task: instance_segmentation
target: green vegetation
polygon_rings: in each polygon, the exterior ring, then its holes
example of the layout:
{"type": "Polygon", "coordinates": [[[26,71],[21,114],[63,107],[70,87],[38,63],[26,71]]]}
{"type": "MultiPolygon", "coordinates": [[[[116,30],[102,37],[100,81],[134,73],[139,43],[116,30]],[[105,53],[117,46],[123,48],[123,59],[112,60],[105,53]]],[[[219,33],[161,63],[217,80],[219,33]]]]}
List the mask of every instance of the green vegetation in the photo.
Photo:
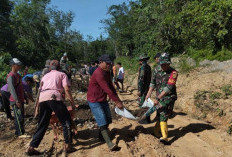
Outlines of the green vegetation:
{"type": "Polygon", "coordinates": [[[210,92],[209,97],[211,97],[209,98],[213,100],[216,99],[220,99],[222,95],[221,93],[217,92],[210,92]]]}
{"type": "Polygon", "coordinates": [[[232,135],[232,126],[231,124],[228,128],[227,133],[230,135],[232,135]]]}
{"type": "Polygon", "coordinates": [[[202,119],[206,118],[208,113],[212,112],[216,113],[219,117],[225,116],[226,114],[223,109],[220,108],[219,104],[217,99],[226,99],[229,97],[225,97],[224,98],[223,93],[211,91],[207,91],[203,90],[203,91],[200,90],[196,92],[194,96],[194,103],[200,112],[200,115],[198,116],[194,116],[200,119],[202,119]]]}
{"type": "Polygon", "coordinates": [[[5,82],[6,78],[6,77],[9,71],[10,71],[10,67],[7,65],[9,62],[11,58],[10,54],[8,53],[2,53],[0,56],[0,66],[1,64],[0,69],[0,86],[2,86],[6,81],[5,82]]]}
{"type": "Polygon", "coordinates": [[[190,65],[187,61],[187,58],[186,57],[182,57],[179,63],[178,62],[178,66],[180,70],[178,70],[182,73],[187,73],[191,71],[192,70],[198,66],[194,65],[195,66],[190,65]]]}
{"type": "MultiPolygon", "coordinates": [[[[116,58],[124,64],[125,68],[132,69],[131,71],[136,71],[138,65],[135,58],[141,54],[145,53],[152,57],[159,52],[168,52],[173,56],[177,56],[183,53],[194,58],[197,61],[205,59],[211,60],[216,59],[222,61],[232,58],[232,27],[231,23],[232,19],[232,1],[224,0],[190,0],[138,0],[110,6],[107,12],[110,18],[100,21],[104,24],[105,29],[108,34],[108,38],[104,38],[100,35],[96,40],[89,36],[84,40],[82,34],[77,30],[72,30],[70,27],[74,19],[74,14],[70,11],[64,12],[50,6],[50,0],[1,0],[0,5],[0,11],[1,15],[0,20],[0,56],[4,56],[6,52],[10,56],[19,58],[25,65],[32,66],[35,70],[43,67],[46,59],[59,59],[65,51],[72,63],[88,62],[96,60],[101,55],[107,53],[114,59],[116,58]]],[[[194,68],[187,64],[185,59],[180,64],[182,71],[187,72],[194,68]]],[[[2,81],[6,69],[2,68],[0,71],[2,81]]],[[[4,65],[9,63],[4,61],[4,65]]]]}
{"type": "Polygon", "coordinates": [[[133,74],[137,72],[138,72],[139,67],[139,63],[137,58],[131,58],[123,56],[124,57],[119,57],[115,60],[115,64],[118,64],[116,63],[121,62],[123,67],[124,67],[124,70],[128,70],[129,74],[133,74]]]}
{"type": "Polygon", "coordinates": [[[224,0],[219,1],[215,0],[205,0],[201,1],[197,0],[164,0],[166,1],[155,0],[151,1],[147,0],[138,0],[128,4],[124,3],[120,5],[114,5],[109,8],[108,13],[111,17],[102,21],[105,25],[110,37],[114,41],[117,51],[116,55],[122,55],[133,56],[142,53],[147,53],[151,56],[158,52],[168,52],[173,55],[181,54],[184,53],[191,56],[198,61],[206,58],[210,60],[216,59],[220,61],[230,59],[232,58],[232,41],[231,37],[232,33],[231,25],[232,17],[231,15],[232,11],[232,1],[224,0]]]}
{"type": "Polygon", "coordinates": [[[211,110],[209,109],[213,106],[217,106],[218,104],[215,100],[215,99],[219,99],[222,98],[222,93],[218,92],[211,91],[207,91],[203,90],[203,91],[200,90],[196,92],[194,96],[194,101],[195,105],[199,108],[204,108],[204,110],[211,110]]]}
{"type": "Polygon", "coordinates": [[[232,95],[232,86],[229,84],[222,86],[221,89],[225,95],[226,96],[232,95]]]}

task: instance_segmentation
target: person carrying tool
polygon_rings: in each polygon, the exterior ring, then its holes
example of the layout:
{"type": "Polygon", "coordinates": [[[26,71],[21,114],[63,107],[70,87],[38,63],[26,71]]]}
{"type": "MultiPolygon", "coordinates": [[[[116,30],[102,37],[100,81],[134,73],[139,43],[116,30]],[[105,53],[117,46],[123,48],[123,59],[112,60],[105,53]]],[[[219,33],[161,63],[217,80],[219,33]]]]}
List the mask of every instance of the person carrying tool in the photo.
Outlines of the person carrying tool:
{"type": "Polygon", "coordinates": [[[12,58],[10,62],[11,67],[11,71],[7,76],[8,91],[11,93],[9,94],[11,94],[9,99],[11,104],[13,108],[15,120],[15,127],[16,130],[14,134],[20,138],[29,137],[31,136],[24,135],[25,132],[24,127],[24,90],[21,78],[21,75],[17,72],[20,70],[22,62],[16,58],[12,58]]]}
{"type": "Polygon", "coordinates": [[[99,133],[99,139],[104,139],[107,144],[109,149],[113,151],[117,148],[118,148],[117,145],[112,142],[109,136],[108,127],[110,123],[112,123],[111,113],[110,110],[109,105],[107,101],[107,94],[116,104],[116,105],[119,109],[123,109],[123,105],[122,102],[118,96],[114,87],[113,86],[110,74],[111,66],[112,62],[110,59],[109,55],[102,55],[99,59],[100,64],[98,68],[96,69],[91,78],[88,89],[87,96],[88,103],[95,118],[99,128],[100,128],[99,133]]]}
{"type": "Polygon", "coordinates": [[[42,154],[36,150],[35,150],[39,145],[44,136],[46,131],[48,127],[52,112],[56,112],[55,113],[62,125],[65,143],[63,152],[66,154],[75,151],[75,149],[71,147],[72,140],[71,127],[71,118],[66,106],[64,103],[64,99],[62,95],[64,91],[66,93],[65,94],[69,100],[74,110],[75,108],[74,101],[70,92],[68,79],[66,74],[62,72],[58,71],[60,69],[60,65],[58,61],[54,60],[50,62],[50,67],[51,71],[44,76],[41,81],[40,89],[39,102],[39,115],[38,126],[29,147],[26,152],[26,154],[30,156],[35,155],[42,154]]]}
{"type": "MultiPolygon", "coordinates": [[[[140,99],[139,106],[141,107],[143,104],[145,100],[145,98],[149,89],[149,87],[151,80],[151,68],[147,63],[147,62],[149,59],[150,58],[146,55],[144,54],[139,57],[139,62],[140,66],[138,80],[138,92],[137,96],[138,95],[140,99]]],[[[150,120],[150,116],[146,118],[146,121],[144,121],[144,125],[145,123],[147,124],[151,122],[150,120]]]]}
{"type": "Polygon", "coordinates": [[[168,141],[168,127],[167,123],[168,117],[172,114],[175,101],[177,100],[176,83],[178,75],[177,71],[171,67],[170,68],[171,61],[170,57],[168,53],[162,53],[160,57],[159,62],[160,66],[157,66],[154,71],[151,81],[150,87],[146,97],[147,100],[151,95],[154,89],[156,89],[156,99],[154,102],[154,106],[157,111],[158,120],[156,124],[155,125],[155,136],[160,137],[160,130],[162,135],[160,139],[160,141],[164,144],[169,144],[168,141]]]}
{"type": "Polygon", "coordinates": [[[144,104],[145,98],[149,89],[149,87],[151,80],[151,68],[147,63],[147,62],[149,59],[149,57],[144,54],[139,57],[139,62],[140,66],[138,80],[138,94],[136,94],[140,97],[140,101],[139,105],[142,106],[143,102],[144,104]]]}

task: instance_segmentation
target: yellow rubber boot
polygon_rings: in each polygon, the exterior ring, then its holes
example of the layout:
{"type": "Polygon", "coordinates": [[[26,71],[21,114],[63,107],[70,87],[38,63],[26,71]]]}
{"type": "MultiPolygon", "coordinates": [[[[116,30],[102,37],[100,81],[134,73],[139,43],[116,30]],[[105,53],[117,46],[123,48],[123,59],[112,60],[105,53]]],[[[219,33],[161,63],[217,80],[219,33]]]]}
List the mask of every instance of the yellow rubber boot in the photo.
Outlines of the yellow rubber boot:
{"type": "Polygon", "coordinates": [[[157,121],[155,125],[154,131],[154,135],[159,138],[160,137],[162,136],[160,130],[160,121],[157,121]]]}
{"type": "Polygon", "coordinates": [[[160,139],[160,143],[161,142],[166,145],[169,144],[168,141],[168,127],[167,122],[160,122],[160,124],[162,136],[160,139]]]}

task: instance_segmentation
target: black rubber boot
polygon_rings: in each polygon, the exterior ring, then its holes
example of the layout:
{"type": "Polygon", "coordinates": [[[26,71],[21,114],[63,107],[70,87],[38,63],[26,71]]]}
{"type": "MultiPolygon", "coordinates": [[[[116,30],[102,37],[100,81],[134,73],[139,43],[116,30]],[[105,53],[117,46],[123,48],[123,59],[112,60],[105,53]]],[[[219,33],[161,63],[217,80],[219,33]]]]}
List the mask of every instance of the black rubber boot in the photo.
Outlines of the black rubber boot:
{"type": "Polygon", "coordinates": [[[101,130],[99,130],[99,133],[98,138],[100,142],[104,142],[105,141],[102,135],[101,130]]]}

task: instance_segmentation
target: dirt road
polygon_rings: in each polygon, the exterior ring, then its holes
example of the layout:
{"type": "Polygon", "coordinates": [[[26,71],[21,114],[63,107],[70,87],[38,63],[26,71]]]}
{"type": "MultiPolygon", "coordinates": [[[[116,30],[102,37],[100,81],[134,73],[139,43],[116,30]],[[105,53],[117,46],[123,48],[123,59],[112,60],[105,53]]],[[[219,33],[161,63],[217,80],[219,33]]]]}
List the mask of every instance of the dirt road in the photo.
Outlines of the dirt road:
{"type": "MultiPolygon", "coordinates": [[[[216,157],[214,156],[228,157],[232,156],[232,137],[228,135],[225,131],[217,129],[208,123],[198,120],[192,118],[181,110],[175,109],[175,116],[168,121],[170,146],[165,146],[161,144],[157,138],[153,136],[154,124],[144,125],[139,125],[137,122],[113,115],[113,123],[109,126],[113,140],[113,142],[117,143],[121,150],[114,152],[110,152],[107,148],[106,144],[99,142],[98,138],[98,129],[94,126],[89,125],[95,123],[87,121],[78,126],[79,131],[74,141],[74,145],[77,151],[69,155],[71,157],[78,157],[76,156],[85,157],[123,157],[174,157],[172,156],[181,157],[216,157]]],[[[0,141],[1,141],[0,148],[0,156],[15,157],[25,156],[24,153],[31,139],[19,139],[13,136],[14,132],[9,128],[13,124],[8,124],[6,128],[1,128],[0,141]]],[[[62,132],[58,141],[53,141],[53,134],[50,127],[38,149],[45,152],[45,156],[61,156],[63,142],[62,141],[62,132]]],[[[128,87],[126,93],[121,93],[120,96],[127,108],[134,111],[139,109],[136,100],[136,90],[132,87],[128,87]]],[[[26,127],[27,132],[32,134],[36,126],[35,124],[31,124],[26,127]]],[[[86,93],[79,93],[74,94],[75,98],[81,99],[84,101],[86,93]]],[[[86,114],[85,110],[82,114],[86,114]]],[[[154,118],[155,114],[151,116],[154,118]]]]}

